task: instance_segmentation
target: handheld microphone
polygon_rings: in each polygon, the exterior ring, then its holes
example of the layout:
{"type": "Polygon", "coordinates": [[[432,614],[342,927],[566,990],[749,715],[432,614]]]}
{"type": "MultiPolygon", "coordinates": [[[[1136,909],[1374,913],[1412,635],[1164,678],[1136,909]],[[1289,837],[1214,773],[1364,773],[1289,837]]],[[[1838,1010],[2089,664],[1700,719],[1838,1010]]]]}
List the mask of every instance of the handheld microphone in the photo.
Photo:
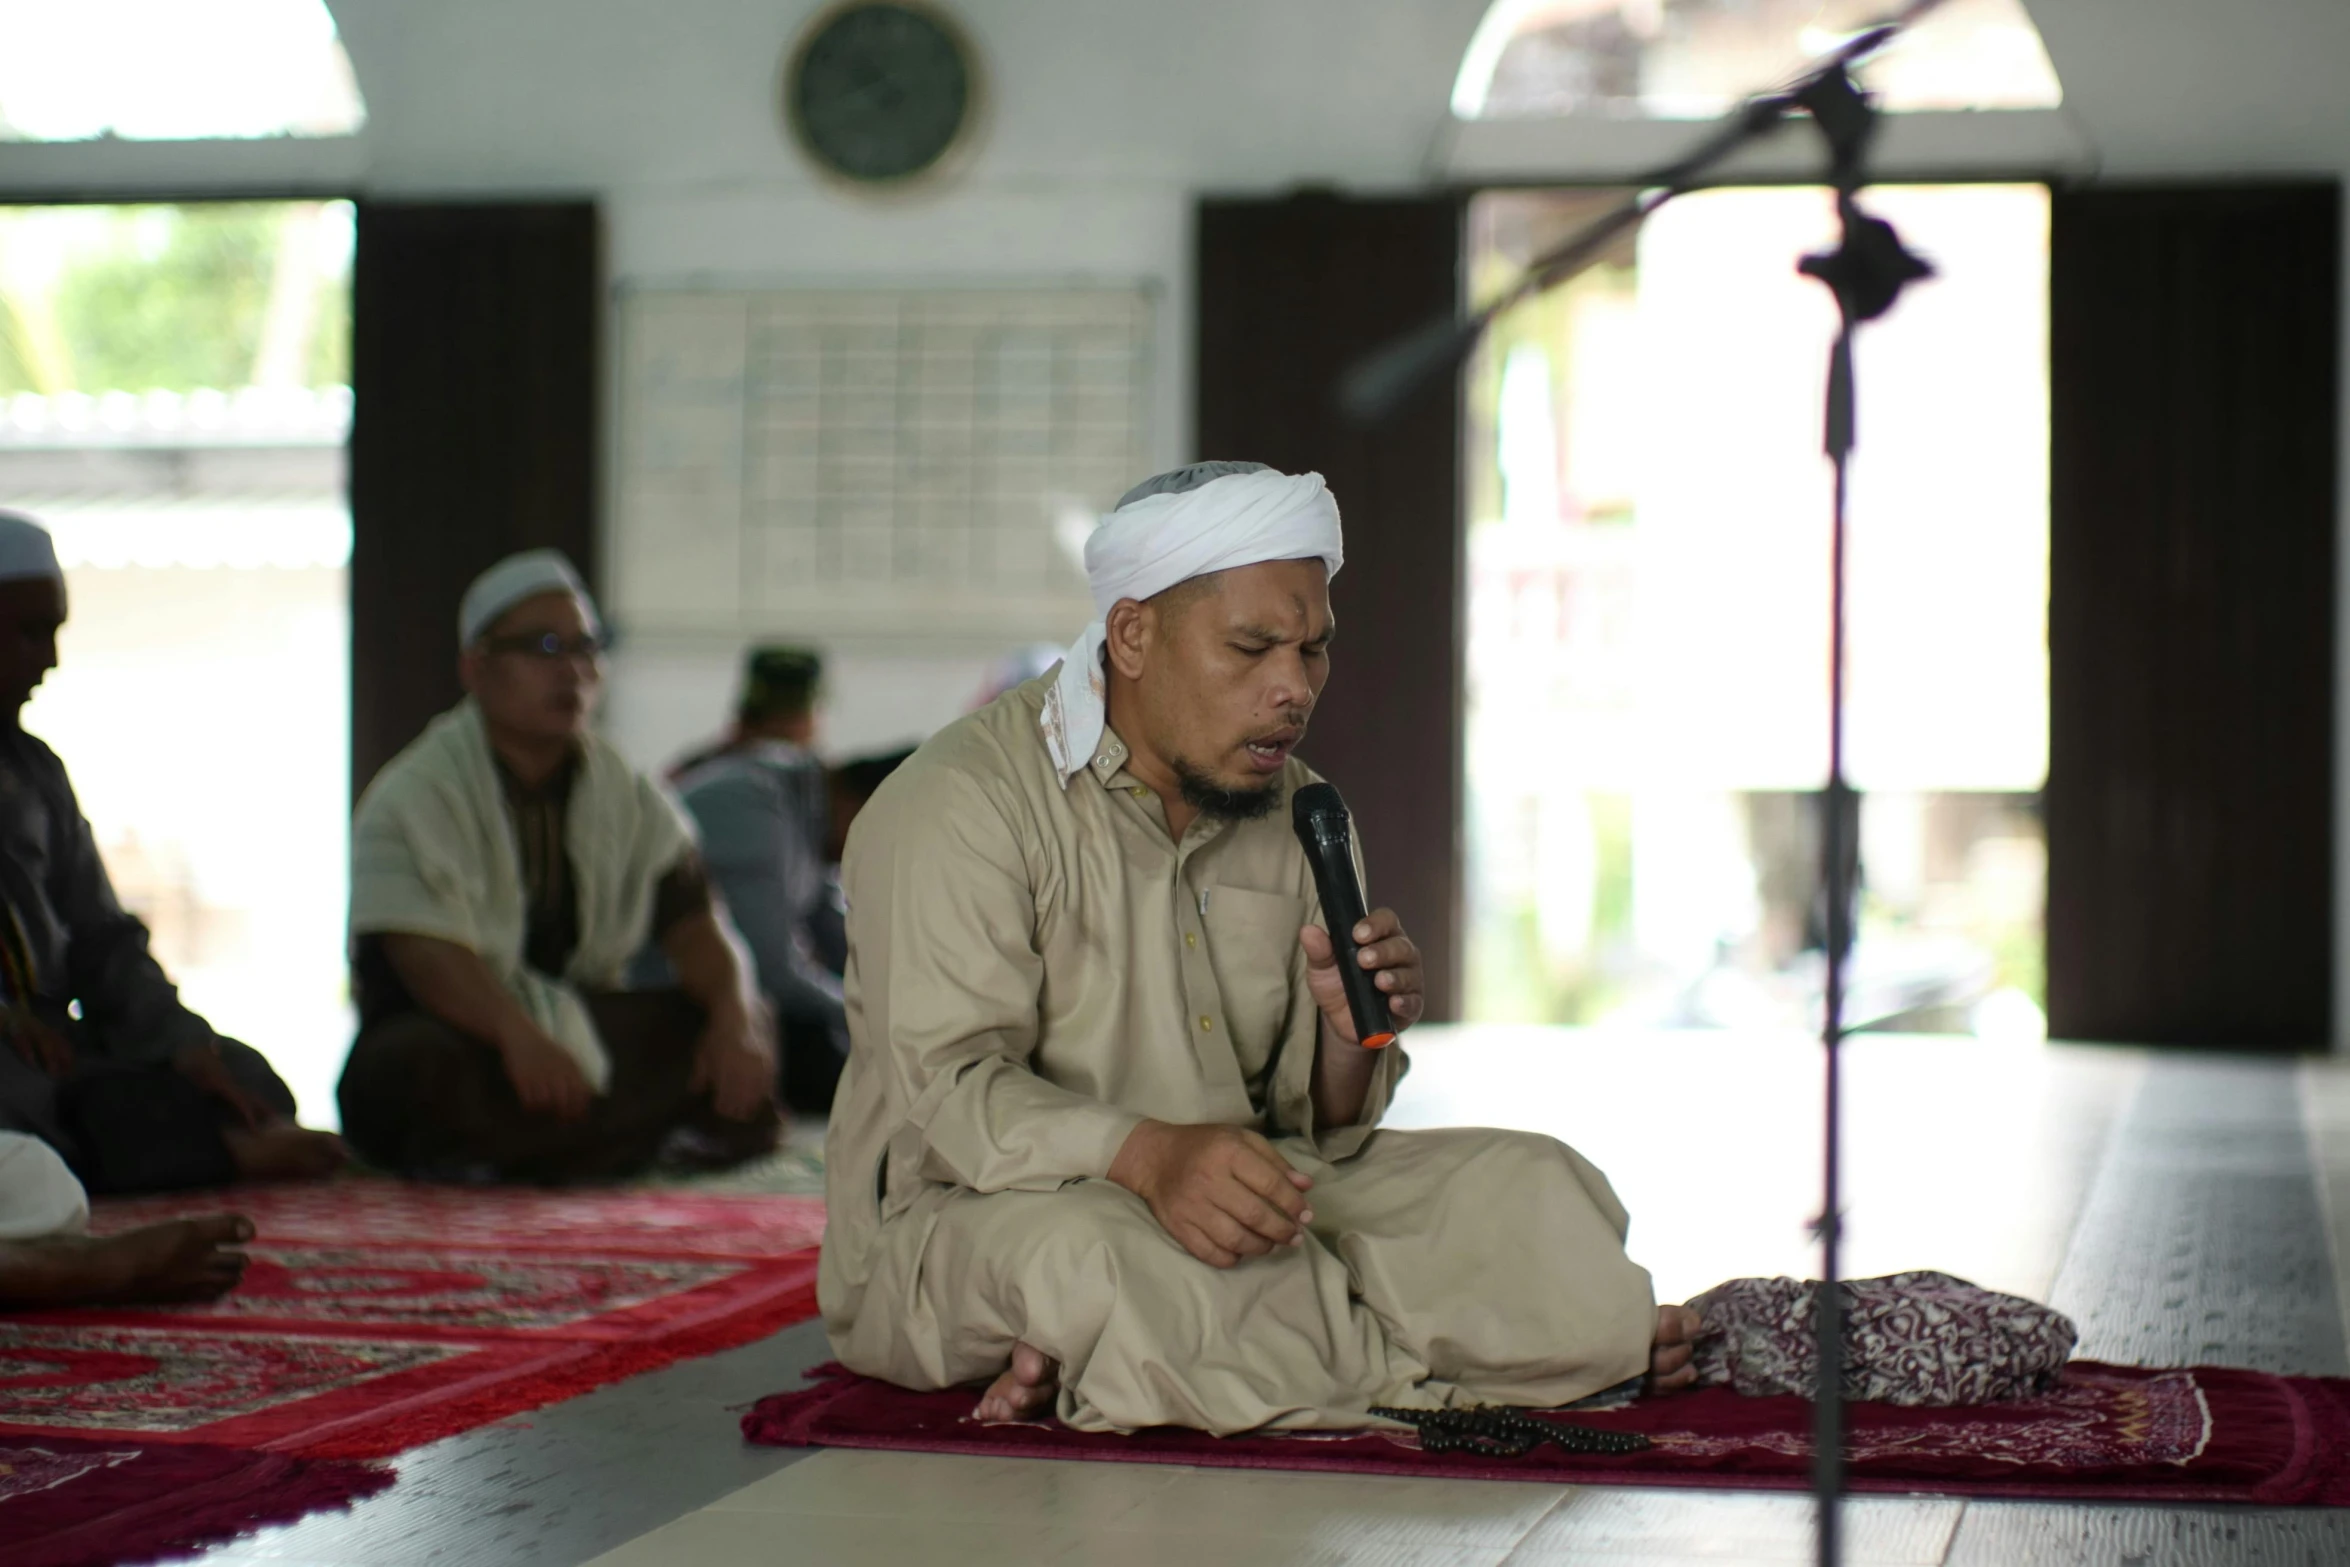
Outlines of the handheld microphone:
{"type": "Polygon", "coordinates": [[[1293,828],[1310,863],[1359,1042],[1366,1049],[1379,1049],[1393,1042],[1395,1034],[1387,997],[1377,987],[1375,975],[1361,966],[1353,931],[1367,913],[1351,850],[1350,816],[1337,790],[1329,783],[1314,783],[1298,789],[1293,797],[1293,828]]]}

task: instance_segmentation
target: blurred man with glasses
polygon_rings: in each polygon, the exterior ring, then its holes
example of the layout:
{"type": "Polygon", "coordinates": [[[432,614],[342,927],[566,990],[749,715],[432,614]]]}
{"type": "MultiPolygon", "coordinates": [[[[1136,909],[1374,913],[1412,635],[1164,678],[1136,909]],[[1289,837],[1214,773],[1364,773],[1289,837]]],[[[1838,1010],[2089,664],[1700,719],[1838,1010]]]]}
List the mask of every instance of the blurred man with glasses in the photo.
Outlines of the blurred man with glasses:
{"type": "Polygon", "coordinates": [[[381,771],[360,802],[352,835],[352,931],[361,1028],[338,1089],[347,1138],[368,1161],[399,1173],[437,1179],[558,1182],[622,1176],[658,1163],[725,1165],[771,1150],[777,1134],[773,1027],[678,806],[591,729],[608,639],[586,587],[561,553],[542,549],[501,560],[468,589],[459,612],[460,672],[467,696],[381,771]],[[659,990],[625,990],[628,960],[650,941],[668,957],[678,984],[659,990]]]}

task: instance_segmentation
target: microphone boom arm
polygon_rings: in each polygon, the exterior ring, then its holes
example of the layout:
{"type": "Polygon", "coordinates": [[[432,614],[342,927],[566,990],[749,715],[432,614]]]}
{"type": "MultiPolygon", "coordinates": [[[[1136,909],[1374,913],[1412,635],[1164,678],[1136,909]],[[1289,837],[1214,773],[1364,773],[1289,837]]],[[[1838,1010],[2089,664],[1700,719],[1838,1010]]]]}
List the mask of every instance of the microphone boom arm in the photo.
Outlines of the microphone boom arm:
{"type": "Polygon", "coordinates": [[[1636,227],[1667,202],[1703,184],[1706,173],[1749,144],[1773,133],[1815,90],[1877,52],[1943,0],[1912,0],[1898,13],[1848,39],[1791,82],[1748,98],[1684,156],[1636,179],[1637,193],[1528,265],[1520,277],[1489,302],[1464,317],[1447,314],[1361,359],[1340,379],[1339,400],[1342,410],[1359,423],[1377,424],[1393,413],[1423,384],[1463,364],[1495,319],[1515,305],[1561,284],[1583,270],[1620,235],[1636,227]]]}

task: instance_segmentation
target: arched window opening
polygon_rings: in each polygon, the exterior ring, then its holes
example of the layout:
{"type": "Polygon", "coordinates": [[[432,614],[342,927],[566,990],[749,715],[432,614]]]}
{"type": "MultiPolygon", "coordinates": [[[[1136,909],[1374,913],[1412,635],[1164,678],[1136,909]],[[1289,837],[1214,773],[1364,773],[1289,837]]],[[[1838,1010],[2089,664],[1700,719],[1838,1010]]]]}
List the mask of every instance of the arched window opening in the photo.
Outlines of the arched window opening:
{"type": "Polygon", "coordinates": [[[39,0],[0,0],[0,140],[42,142],[352,136],[364,125],[365,111],[352,69],[323,0],[39,0]]]}
{"type": "MultiPolygon", "coordinates": [[[[1793,74],[1884,15],[1885,0],[1495,0],[1473,39],[1455,82],[1452,110],[1462,120],[1591,116],[1702,120],[1721,114],[1747,93],[1793,74]]],[[[1859,72],[1889,111],[2046,109],[2061,103],[2061,86],[2023,0],[1947,0],[1859,72]]]]}

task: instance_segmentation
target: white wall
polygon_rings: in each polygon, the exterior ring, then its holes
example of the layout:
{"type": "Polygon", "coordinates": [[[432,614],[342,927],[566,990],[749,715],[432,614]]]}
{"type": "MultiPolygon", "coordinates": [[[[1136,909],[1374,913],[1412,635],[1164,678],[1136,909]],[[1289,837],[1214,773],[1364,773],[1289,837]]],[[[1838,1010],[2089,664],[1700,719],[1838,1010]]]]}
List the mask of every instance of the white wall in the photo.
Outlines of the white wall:
{"type": "MultiPolygon", "coordinates": [[[[382,194],[586,193],[605,203],[614,281],[671,281],[691,276],[775,281],[1145,278],[1162,287],[1156,456],[1188,457],[1189,221],[1194,195],[1322,183],[1388,189],[1459,177],[1549,179],[1615,176],[1681,143],[1670,129],[1588,125],[1455,135],[1446,111],[1451,80],[1485,0],[946,0],[975,38],[988,74],[989,120],[975,158],[944,188],[884,202],[842,193],[815,176],[786,140],[776,106],[782,55],[816,7],[803,0],[332,0],[371,118],[360,145],[0,147],[0,191],[227,188],[301,180],[382,194]]],[[[2350,172],[2350,105],[2338,82],[2350,52],[2347,0],[2028,0],[2065,88],[2066,108],[2049,117],[1949,117],[1887,138],[1906,172],[2061,172],[2119,177],[2350,172]]],[[[730,647],[631,654],[620,669],[613,722],[625,744],[648,757],[724,708],[730,647]]],[[[843,723],[852,689],[904,707],[876,715],[875,730],[941,711],[949,688],[994,649],[934,646],[917,655],[839,648],[843,723]]],[[[2350,792],[2345,792],[2339,884],[2350,888],[2350,792]]],[[[2350,662],[2345,663],[2343,733],[2350,737],[2350,662]]],[[[2350,916],[2338,921],[2350,973],[2350,916]]]]}
{"type": "MultiPolygon", "coordinates": [[[[816,6],[768,0],[506,0],[340,0],[334,7],[370,109],[366,186],[377,193],[578,191],[600,196],[607,212],[610,274],[617,285],[701,279],[781,282],[1146,280],[1160,298],[1151,451],[1161,467],[1189,457],[1190,212],[1199,189],[1276,188],[1301,179],[1393,186],[1415,179],[1482,0],[1368,7],[1324,0],[1254,6],[1227,0],[1156,6],[1088,0],[955,0],[982,57],[987,107],[974,157],[942,188],[883,200],[844,191],[815,174],[784,135],[777,107],[782,57],[816,6]],[[1433,105],[1439,113],[1396,113],[1399,104],[1433,105]]],[[[835,645],[827,747],[838,753],[921,733],[957,713],[1001,646],[944,641],[915,650],[835,645]]],[[[731,687],[738,644],[671,642],[659,649],[625,648],[616,660],[609,731],[633,755],[650,762],[716,723],[731,687]]]]}

